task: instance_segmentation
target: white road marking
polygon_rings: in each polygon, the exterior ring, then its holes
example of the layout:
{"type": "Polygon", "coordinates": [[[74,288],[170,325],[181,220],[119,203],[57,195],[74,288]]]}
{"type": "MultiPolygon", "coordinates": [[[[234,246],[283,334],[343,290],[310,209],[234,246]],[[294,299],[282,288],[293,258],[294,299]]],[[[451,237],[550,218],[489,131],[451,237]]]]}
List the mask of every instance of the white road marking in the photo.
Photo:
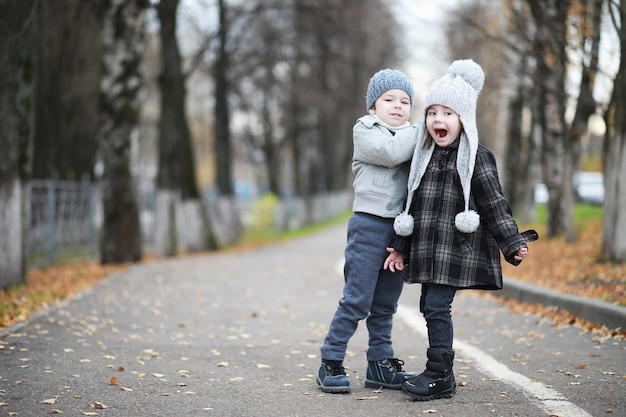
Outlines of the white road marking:
{"type": "MultiPolygon", "coordinates": [[[[593,417],[589,413],[570,402],[560,393],[546,386],[512,370],[475,346],[463,342],[455,338],[453,343],[455,350],[457,350],[465,357],[472,360],[477,369],[488,376],[493,377],[523,392],[530,402],[551,415],[556,414],[571,417],[593,417]]],[[[415,308],[410,308],[404,305],[398,305],[397,317],[412,329],[427,339],[427,331],[425,321],[415,308]]]]}

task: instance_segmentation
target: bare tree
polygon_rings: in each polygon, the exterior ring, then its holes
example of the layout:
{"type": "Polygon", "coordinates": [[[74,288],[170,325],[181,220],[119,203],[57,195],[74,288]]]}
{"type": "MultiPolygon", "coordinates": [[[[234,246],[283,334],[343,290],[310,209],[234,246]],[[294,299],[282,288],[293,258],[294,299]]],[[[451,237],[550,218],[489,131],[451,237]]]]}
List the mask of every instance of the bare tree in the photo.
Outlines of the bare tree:
{"type": "Polygon", "coordinates": [[[35,68],[36,85],[34,107],[34,149],[33,178],[55,178],[73,180],[92,179],[97,150],[98,114],[98,96],[100,77],[102,19],[99,15],[100,2],[75,0],[66,0],[62,2],[56,1],[38,1],[36,17],[37,36],[35,45],[37,58],[35,68]]]}
{"type": "Polygon", "coordinates": [[[108,0],[104,19],[103,42],[104,55],[101,94],[102,117],[101,138],[104,172],[102,179],[104,214],[102,231],[101,258],[102,264],[136,261],[142,259],[142,249],[137,198],[130,167],[130,158],[131,138],[137,128],[139,109],[138,96],[142,83],[140,68],[143,57],[145,16],[149,0],[108,0]]]}
{"type": "Polygon", "coordinates": [[[337,2],[333,0],[315,1],[278,0],[229,3],[224,0],[218,2],[219,24],[215,42],[203,42],[206,47],[216,45],[203,56],[209,61],[215,89],[214,132],[217,183],[222,207],[220,212],[229,231],[238,231],[237,222],[227,216],[234,213],[233,170],[240,167],[234,164],[235,158],[247,157],[246,163],[252,166],[260,189],[269,189],[277,195],[294,195],[307,198],[315,193],[349,189],[352,181],[350,170],[352,151],[351,129],[356,119],[365,112],[363,98],[369,77],[376,71],[386,66],[395,66],[399,63],[396,33],[397,26],[389,9],[379,0],[337,2]],[[231,109],[236,109],[239,123],[235,128],[230,126],[231,109]]]}
{"type": "Polygon", "coordinates": [[[384,66],[393,66],[398,63],[397,42],[393,36],[394,18],[377,0],[336,2],[277,0],[270,2],[247,3],[251,6],[237,15],[239,19],[232,32],[239,46],[233,56],[233,72],[240,82],[234,87],[240,107],[249,115],[250,125],[246,135],[252,154],[264,163],[270,189],[279,195],[284,192],[281,188],[288,187],[292,193],[305,198],[315,193],[342,190],[350,186],[349,170],[352,154],[351,129],[356,119],[365,112],[362,97],[370,76],[384,66]],[[285,178],[286,161],[290,161],[292,178],[285,178]]]}
{"type": "Polygon", "coordinates": [[[1,0],[0,5],[0,92],[0,147],[0,222],[0,288],[22,282],[25,275],[25,241],[24,226],[26,222],[23,213],[27,213],[28,201],[24,185],[30,174],[30,152],[32,128],[31,114],[32,100],[31,94],[33,65],[32,44],[34,25],[34,0],[1,0]]]}
{"type": "Polygon", "coordinates": [[[243,232],[243,225],[236,209],[236,203],[234,199],[231,142],[231,136],[229,95],[231,91],[231,81],[228,75],[231,67],[230,56],[232,52],[228,46],[230,23],[230,15],[225,0],[218,0],[218,29],[217,56],[213,68],[213,74],[215,85],[214,129],[216,165],[217,169],[217,184],[220,195],[220,210],[227,225],[226,229],[230,233],[225,238],[226,242],[234,242],[238,240],[243,232]]]}
{"type": "Polygon", "coordinates": [[[565,147],[566,137],[565,106],[566,102],[565,89],[566,63],[566,26],[570,0],[526,0],[535,25],[534,48],[534,57],[537,63],[533,80],[536,92],[533,98],[533,131],[541,141],[541,162],[543,170],[543,179],[549,192],[547,233],[550,238],[565,232],[569,241],[574,240],[575,234],[573,212],[573,194],[570,171],[565,169],[570,160],[565,154],[570,149],[565,147]]]}
{"type": "Polygon", "coordinates": [[[581,154],[581,143],[583,136],[587,133],[589,118],[596,112],[597,104],[593,94],[598,69],[601,34],[602,8],[604,0],[578,1],[570,16],[578,23],[574,26],[578,29],[579,43],[576,50],[581,51],[581,68],[579,92],[577,100],[575,113],[569,129],[566,144],[571,150],[565,154],[571,158],[569,162],[570,167],[569,172],[573,173],[577,169],[581,154]]]}
{"type": "Polygon", "coordinates": [[[624,208],[626,204],[626,159],[626,6],[626,0],[609,1],[609,8],[614,26],[618,34],[620,46],[620,62],[618,72],[614,80],[612,96],[604,117],[607,128],[605,136],[604,159],[603,171],[604,175],[605,194],[603,224],[603,236],[602,251],[608,260],[619,263],[626,262],[626,212],[624,208]]]}
{"type": "Polygon", "coordinates": [[[160,23],[161,55],[161,73],[159,77],[161,108],[159,123],[159,157],[157,183],[157,195],[156,250],[159,255],[176,256],[180,243],[187,250],[216,249],[217,245],[197,184],[192,140],[187,121],[185,99],[186,101],[185,80],[176,34],[176,23],[179,0],[161,0],[157,6],[160,23]],[[175,222],[176,217],[184,221],[175,222]]]}

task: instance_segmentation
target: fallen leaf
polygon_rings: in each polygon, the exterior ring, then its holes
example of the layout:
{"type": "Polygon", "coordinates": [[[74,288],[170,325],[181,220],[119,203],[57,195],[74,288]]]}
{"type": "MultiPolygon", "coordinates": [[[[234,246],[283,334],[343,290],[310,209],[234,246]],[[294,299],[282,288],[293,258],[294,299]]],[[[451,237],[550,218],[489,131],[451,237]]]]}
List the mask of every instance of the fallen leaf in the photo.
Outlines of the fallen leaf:
{"type": "Polygon", "coordinates": [[[52,414],[62,414],[63,412],[61,410],[57,409],[53,409],[49,410],[49,413],[52,414]]]}
{"type": "Polygon", "coordinates": [[[51,405],[56,403],[56,399],[54,398],[50,399],[47,399],[42,401],[43,404],[51,405]]]}
{"type": "Polygon", "coordinates": [[[228,367],[229,365],[229,363],[227,362],[221,362],[216,365],[219,367],[228,367]]]}
{"type": "Polygon", "coordinates": [[[268,365],[257,363],[257,365],[256,365],[258,369],[266,369],[271,367],[268,365]]]}
{"type": "Polygon", "coordinates": [[[112,377],[109,382],[109,385],[116,385],[119,381],[120,380],[116,377],[112,377]]]}
{"type": "Polygon", "coordinates": [[[424,410],[423,409],[422,414],[431,414],[438,413],[438,411],[434,409],[430,409],[428,410],[424,410]]]}

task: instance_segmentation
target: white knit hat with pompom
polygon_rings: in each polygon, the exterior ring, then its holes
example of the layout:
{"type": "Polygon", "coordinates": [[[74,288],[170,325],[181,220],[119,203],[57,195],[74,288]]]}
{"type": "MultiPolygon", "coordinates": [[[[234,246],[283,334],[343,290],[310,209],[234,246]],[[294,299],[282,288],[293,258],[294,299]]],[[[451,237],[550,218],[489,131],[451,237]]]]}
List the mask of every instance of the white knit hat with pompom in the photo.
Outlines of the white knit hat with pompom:
{"type": "MultiPolygon", "coordinates": [[[[429,107],[433,105],[441,105],[449,108],[459,115],[463,128],[461,135],[456,164],[464,196],[465,210],[455,216],[455,225],[460,232],[469,233],[474,232],[480,224],[480,217],[475,211],[469,209],[469,201],[472,178],[478,146],[478,136],[476,124],[476,107],[478,96],[484,84],[485,77],[482,68],[471,59],[453,61],[444,76],[433,82],[426,95],[424,106],[424,115],[429,107]]],[[[413,193],[418,187],[434,149],[434,145],[427,150],[423,150],[423,144],[429,133],[424,125],[421,129],[411,165],[408,187],[408,197],[405,211],[396,217],[394,224],[394,229],[398,235],[407,236],[413,234],[414,219],[408,212],[410,207],[413,193]]]]}

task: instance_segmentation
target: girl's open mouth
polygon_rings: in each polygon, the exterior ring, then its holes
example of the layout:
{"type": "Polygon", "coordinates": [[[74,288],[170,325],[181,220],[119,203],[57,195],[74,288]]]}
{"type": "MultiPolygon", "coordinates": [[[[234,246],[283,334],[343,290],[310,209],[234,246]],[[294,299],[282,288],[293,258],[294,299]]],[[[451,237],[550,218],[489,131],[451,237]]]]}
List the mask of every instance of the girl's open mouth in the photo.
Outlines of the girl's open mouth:
{"type": "Polygon", "coordinates": [[[447,136],[448,132],[446,129],[435,129],[435,132],[438,138],[445,138],[443,137],[447,136]]]}

